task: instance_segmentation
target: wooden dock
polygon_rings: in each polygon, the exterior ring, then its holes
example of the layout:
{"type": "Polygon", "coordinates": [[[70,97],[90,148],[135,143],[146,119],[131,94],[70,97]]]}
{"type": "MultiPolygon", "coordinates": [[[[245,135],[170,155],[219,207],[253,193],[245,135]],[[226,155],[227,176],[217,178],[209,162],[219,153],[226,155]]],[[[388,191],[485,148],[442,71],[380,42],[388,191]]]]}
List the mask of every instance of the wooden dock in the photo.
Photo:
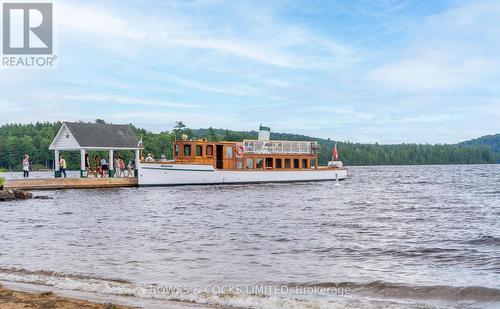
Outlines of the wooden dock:
{"type": "Polygon", "coordinates": [[[3,189],[33,190],[45,190],[68,189],[89,189],[106,188],[129,187],[134,187],[138,186],[137,178],[37,178],[32,178],[28,179],[7,179],[3,189]]]}

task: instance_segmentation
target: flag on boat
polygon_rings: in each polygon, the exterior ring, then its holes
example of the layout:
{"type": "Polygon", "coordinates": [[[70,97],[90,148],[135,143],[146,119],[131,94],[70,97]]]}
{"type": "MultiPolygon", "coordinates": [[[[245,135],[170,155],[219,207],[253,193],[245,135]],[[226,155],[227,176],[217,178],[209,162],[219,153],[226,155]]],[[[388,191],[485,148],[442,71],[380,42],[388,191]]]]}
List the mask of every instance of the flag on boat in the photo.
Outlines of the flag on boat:
{"type": "Polygon", "coordinates": [[[333,149],[332,155],[332,159],[335,161],[338,161],[338,156],[337,143],[336,143],[333,149]]]}

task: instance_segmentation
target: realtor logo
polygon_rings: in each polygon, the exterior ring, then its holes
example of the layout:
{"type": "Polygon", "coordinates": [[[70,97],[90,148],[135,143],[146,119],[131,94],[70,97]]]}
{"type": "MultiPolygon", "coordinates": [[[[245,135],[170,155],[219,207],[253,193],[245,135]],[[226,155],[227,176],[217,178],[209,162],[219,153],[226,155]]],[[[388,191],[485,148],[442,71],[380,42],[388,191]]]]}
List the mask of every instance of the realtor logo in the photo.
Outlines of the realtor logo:
{"type": "Polygon", "coordinates": [[[2,44],[2,53],[0,65],[0,69],[19,68],[57,68],[57,57],[54,53],[54,8],[52,2],[21,3],[13,0],[10,2],[4,2],[1,7],[2,9],[0,16],[2,20],[0,25],[2,37],[0,41],[2,44]]]}
{"type": "Polygon", "coordinates": [[[52,54],[53,50],[53,10],[52,3],[3,3],[3,12],[2,16],[3,22],[3,55],[25,55],[30,54],[43,55],[52,54]]]}

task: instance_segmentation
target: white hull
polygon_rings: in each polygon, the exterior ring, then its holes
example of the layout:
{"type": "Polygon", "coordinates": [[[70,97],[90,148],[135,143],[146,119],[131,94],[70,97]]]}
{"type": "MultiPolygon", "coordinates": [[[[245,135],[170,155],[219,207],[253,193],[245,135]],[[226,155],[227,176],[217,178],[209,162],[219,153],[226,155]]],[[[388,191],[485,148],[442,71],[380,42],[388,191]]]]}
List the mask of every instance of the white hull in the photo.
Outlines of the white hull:
{"type": "Polygon", "coordinates": [[[251,170],[240,171],[230,170],[217,170],[213,166],[209,165],[179,164],[164,164],[141,162],[139,165],[139,185],[147,186],[160,185],[217,184],[259,183],[268,182],[290,182],[313,181],[342,180],[346,178],[347,174],[347,169],[296,170],[290,171],[273,171],[251,170]]]}

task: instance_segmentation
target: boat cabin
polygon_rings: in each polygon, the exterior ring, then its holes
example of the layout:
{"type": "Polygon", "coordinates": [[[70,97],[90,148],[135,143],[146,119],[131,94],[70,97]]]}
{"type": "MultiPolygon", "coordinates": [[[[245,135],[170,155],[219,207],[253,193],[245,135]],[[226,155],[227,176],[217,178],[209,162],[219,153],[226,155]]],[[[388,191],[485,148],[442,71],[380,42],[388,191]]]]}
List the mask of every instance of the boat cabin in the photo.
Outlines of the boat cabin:
{"type": "Polygon", "coordinates": [[[318,169],[318,153],[319,147],[316,141],[287,141],[269,140],[269,128],[261,126],[258,140],[245,140],[242,142],[215,142],[204,140],[177,140],[174,144],[173,155],[175,163],[212,165],[217,169],[226,170],[299,170],[318,169]]]}

